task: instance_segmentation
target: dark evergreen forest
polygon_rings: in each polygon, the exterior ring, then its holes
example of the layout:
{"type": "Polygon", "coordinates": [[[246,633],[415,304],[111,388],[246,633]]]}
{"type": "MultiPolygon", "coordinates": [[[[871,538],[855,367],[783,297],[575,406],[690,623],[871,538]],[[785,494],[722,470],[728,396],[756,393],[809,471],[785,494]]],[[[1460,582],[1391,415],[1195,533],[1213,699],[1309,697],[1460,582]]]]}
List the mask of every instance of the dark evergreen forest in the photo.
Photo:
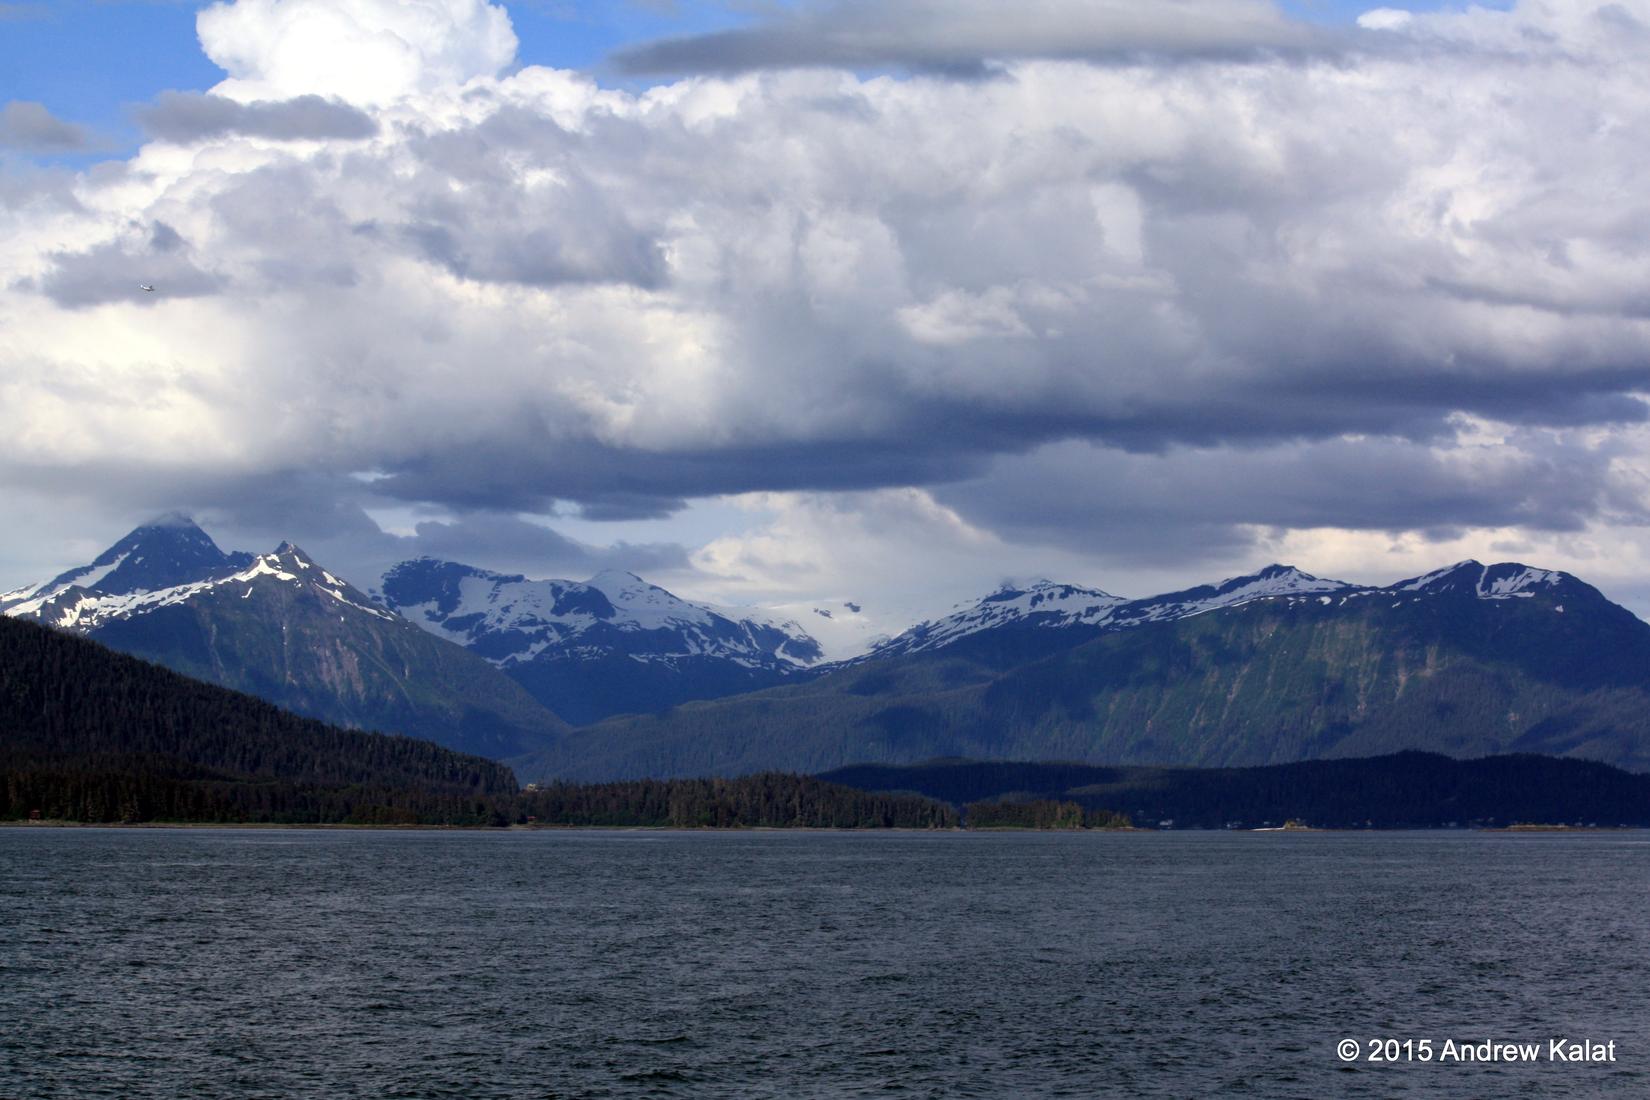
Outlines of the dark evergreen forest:
{"type": "Polygon", "coordinates": [[[146,822],[499,826],[517,823],[699,827],[929,828],[955,825],[953,808],[921,797],[875,795],[801,776],[770,774],[731,780],[650,781],[521,791],[507,766],[418,740],[339,728],[293,715],[258,699],[193,680],[86,640],[21,621],[0,619],[0,820],[39,819],[97,823],[146,822]]]}
{"type": "Polygon", "coordinates": [[[482,824],[499,818],[498,800],[513,797],[517,787],[513,772],[497,762],[444,749],[429,742],[342,729],[293,715],[261,700],[196,681],[76,637],[15,620],[0,620],[0,819],[55,819],[94,822],[147,821],[482,824]]]}
{"type": "Polygon", "coordinates": [[[913,795],[873,794],[803,776],[768,773],[736,779],[643,780],[592,785],[556,784],[522,793],[522,812],[541,824],[612,826],[705,827],[910,828],[950,828],[959,822],[955,809],[941,802],[913,795]]]}
{"type": "Polygon", "coordinates": [[[1104,810],[1128,816],[1136,825],[1210,828],[1276,826],[1292,818],[1323,827],[1421,828],[1526,823],[1650,826],[1650,777],[1592,761],[1517,754],[1462,760],[1429,753],[1408,752],[1379,757],[1316,761],[1247,768],[1162,768],[945,760],[910,766],[862,765],[824,773],[822,779],[872,791],[915,793],[968,807],[967,822],[979,824],[984,802],[1076,804],[1088,811],[1104,810]]]}
{"type": "Polygon", "coordinates": [[[1098,808],[1086,808],[1078,802],[1069,800],[1036,799],[1028,801],[984,801],[968,803],[963,808],[963,822],[967,828],[997,829],[1076,830],[1094,828],[1127,828],[1131,826],[1129,816],[1098,808]]]}

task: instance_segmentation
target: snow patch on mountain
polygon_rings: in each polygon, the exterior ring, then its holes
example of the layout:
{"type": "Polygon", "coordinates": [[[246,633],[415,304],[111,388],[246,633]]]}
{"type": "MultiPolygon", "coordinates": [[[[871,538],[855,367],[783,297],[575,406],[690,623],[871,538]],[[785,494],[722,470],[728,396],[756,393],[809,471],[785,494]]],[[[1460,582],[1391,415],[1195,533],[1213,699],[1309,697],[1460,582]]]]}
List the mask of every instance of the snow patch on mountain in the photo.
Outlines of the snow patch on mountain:
{"type": "Polygon", "coordinates": [[[1220,609],[1241,606],[1256,600],[1347,593],[1355,590],[1356,586],[1337,580],[1318,578],[1291,566],[1272,565],[1256,573],[1228,579],[1219,583],[1129,602],[1120,607],[1108,622],[1118,625],[1132,625],[1186,618],[1220,609]]]}
{"type": "Polygon", "coordinates": [[[502,668],[538,660],[625,655],[642,662],[678,663],[685,658],[713,658],[748,668],[803,669],[818,664],[824,657],[818,642],[793,619],[748,608],[730,608],[692,603],[627,571],[604,571],[584,582],[530,579],[520,575],[505,575],[465,565],[425,558],[398,564],[385,575],[380,595],[385,604],[424,628],[473,650],[502,668]]]}
{"type": "Polygon", "coordinates": [[[1569,575],[1561,572],[1536,568],[1516,563],[1503,563],[1487,566],[1471,559],[1392,586],[1393,591],[1438,594],[1451,591],[1471,592],[1479,598],[1492,600],[1533,597],[1540,589],[1554,589],[1571,581],[1569,575]]]}
{"type": "Polygon", "coordinates": [[[38,587],[26,597],[3,607],[8,617],[32,619],[65,630],[88,633],[111,621],[130,618],[191,600],[222,587],[246,587],[240,597],[249,598],[258,582],[309,586],[344,605],[377,618],[392,619],[396,616],[368,602],[366,598],[315,564],[291,543],[284,543],[275,553],[254,557],[249,567],[202,580],[149,590],[104,592],[96,583],[111,570],[78,569],[63,576],[85,576],[88,583],[59,584],[59,579],[38,587]],[[300,575],[312,569],[321,576],[321,581],[300,575]]]}
{"type": "Polygon", "coordinates": [[[1343,582],[1320,579],[1292,567],[1274,565],[1252,574],[1209,585],[1140,600],[1129,600],[1098,590],[1042,580],[1024,588],[1008,586],[944,618],[921,623],[871,652],[875,657],[940,649],[981,631],[1004,627],[1047,629],[1089,628],[1095,630],[1118,629],[1153,622],[1184,618],[1261,599],[1340,593],[1355,588],[1343,582]]]}
{"type": "Polygon", "coordinates": [[[871,649],[871,655],[880,656],[927,651],[942,648],[981,631],[1013,625],[1040,628],[1066,628],[1104,623],[1126,600],[1103,591],[1039,579],[1025,586],[1005,585],[971,606],[963,606],[944,617],[920,623],[894,638],[871,649]]]}
{"type": "Polygon", "coordinates": [[[1325,606],[1356,598],[1384,595],[1417,599],[1456,593],[1486,600],[1525,598],[1579,584],[1567,574],[1508,562],[1487,566],[1470,560],[1383,588],[1315,577],[1291,566],[1271,565],[1256,573],[1178,592],[1128,601],[1093,590],[1042,582],[1022,590],[1008,587],[940,619],[923,622],[871,651],[872,657],[936,650],[982,631],[1001,627],[1060,628],[1086,627],[1098,632],[1187,618],[1263,600],[1309,601],[1325,606]]]}

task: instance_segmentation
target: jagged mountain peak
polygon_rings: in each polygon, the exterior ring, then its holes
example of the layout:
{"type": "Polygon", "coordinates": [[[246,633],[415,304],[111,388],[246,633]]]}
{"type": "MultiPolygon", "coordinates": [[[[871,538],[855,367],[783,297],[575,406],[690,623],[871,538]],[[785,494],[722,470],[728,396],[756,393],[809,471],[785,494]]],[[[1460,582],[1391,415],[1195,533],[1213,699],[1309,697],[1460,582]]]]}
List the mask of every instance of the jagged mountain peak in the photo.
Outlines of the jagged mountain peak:
{"type": "Polygon", "coordinates": [[[123,596],[209,580],[248,566],[253,559],[249,554],[223,552],[206,532],[184,513],[170,513],[153,519],[129,531],[87,565],[67,570],[48,582],[18,590],[5,596],[3,608],[9,615],[20,604],[40,605],[74,590],[105,596],[123,596]]]}
{"type": "MultiPolygon", "coordinates": [[[[313,570],[325,573],[316,560],[292,541],[287,540],[280,543],[272,554],[266,556],[286,566],[303,571],[313,570]]],[[[343,583],[334,578],[328,582],[335,585],[343,583]]]]}

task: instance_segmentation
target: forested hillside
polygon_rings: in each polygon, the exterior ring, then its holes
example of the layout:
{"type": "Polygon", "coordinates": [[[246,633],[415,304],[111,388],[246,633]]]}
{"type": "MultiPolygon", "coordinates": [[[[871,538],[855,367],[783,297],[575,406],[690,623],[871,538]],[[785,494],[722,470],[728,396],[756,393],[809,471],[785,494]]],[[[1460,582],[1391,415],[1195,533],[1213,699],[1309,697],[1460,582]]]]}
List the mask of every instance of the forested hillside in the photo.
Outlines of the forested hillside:
{"type": "Polygon", "coordinates": [[[0,818],[40,817],[86,821],[201,821],[485,823],[498,816],[497,799],[513,796],[517,784],[507,766],[454,752],[428,742],[341,729],[295,716],[257,699],[194,680],[70,635],[15,620],[0,621],[0,818]]]}

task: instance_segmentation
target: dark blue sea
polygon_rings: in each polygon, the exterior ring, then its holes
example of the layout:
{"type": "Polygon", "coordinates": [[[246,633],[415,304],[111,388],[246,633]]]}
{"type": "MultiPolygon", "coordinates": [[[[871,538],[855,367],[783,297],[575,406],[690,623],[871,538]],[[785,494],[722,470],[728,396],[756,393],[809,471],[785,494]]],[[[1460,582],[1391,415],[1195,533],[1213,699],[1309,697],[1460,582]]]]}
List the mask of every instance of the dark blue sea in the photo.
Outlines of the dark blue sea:
{"type": "Polygon", "coordinates": [[[0,1095],[8,1098],[1081,1097],[1561,1097],[1650,1096],[1650,834],[901,834],[598,832],[408,832],[0,828],[0,1095]],[[1535,1061],[1464,1061],[1463,1047],[1487,1043],[1539,1044],[1535,1061]],[[1615,1061],[1553,1061],[1552,1040],[1614,1045],[1615,1061]],[[1341,1041],[1358,1043],[1357,1061],[1340,1060],[1341,1041]],[[1371,1047],[1399,1060],[1368,1062],[1371,1047]]]}

